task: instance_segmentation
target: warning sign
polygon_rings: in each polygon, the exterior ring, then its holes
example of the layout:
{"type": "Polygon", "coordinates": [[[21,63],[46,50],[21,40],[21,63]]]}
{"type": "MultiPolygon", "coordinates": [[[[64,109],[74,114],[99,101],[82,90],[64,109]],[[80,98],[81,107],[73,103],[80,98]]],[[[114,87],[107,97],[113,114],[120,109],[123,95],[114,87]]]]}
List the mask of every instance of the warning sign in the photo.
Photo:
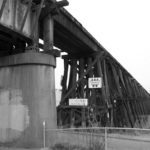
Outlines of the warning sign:
{"type": "Polygon", "coordinates": [[[102,86],[102,78],[100,77],[94,78],[96,77],[92,78],[89,78],[88,81],[88,87],[91,88],[101,88],[102,86]]]}

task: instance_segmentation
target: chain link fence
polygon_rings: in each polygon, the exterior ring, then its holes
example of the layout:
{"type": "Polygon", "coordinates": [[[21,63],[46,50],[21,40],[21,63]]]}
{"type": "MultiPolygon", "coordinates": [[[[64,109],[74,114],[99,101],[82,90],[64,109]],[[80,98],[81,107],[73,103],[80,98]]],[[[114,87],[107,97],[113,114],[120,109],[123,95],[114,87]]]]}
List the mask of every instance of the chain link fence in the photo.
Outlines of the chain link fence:
{"type": "Polygon", "coordinates": [[[150,129],[146,129],[132,128],[106,128],[107,132],[107,140],[106,145],[107,143],[106,150],[149,150],[150,148],[150,129]]]}
{"type": "Polygon", "coordinates": [[[49,147],[53,150],[149,150],[150,148],[150,129],[127,128],[118,128],[104,127],[106,128],[100,127],[102,128],[82,128],[62,129],[46,129],[45,127],[43,135],[44,136],[43,141],[45,147],[49,147]],[[47,137],[53,137],[53,142],[50,142],[49,138],[47,137]]]}

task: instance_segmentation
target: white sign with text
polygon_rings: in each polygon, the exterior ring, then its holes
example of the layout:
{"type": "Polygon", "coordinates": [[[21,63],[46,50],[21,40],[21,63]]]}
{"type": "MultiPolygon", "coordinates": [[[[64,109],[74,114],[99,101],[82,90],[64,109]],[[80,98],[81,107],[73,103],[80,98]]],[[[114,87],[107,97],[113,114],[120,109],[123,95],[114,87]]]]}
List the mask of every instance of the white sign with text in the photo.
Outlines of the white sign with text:
{"type": "Polygon", "coordinates": [[[69,99],[69,106],[87,106],[88,104],[88,99],[74,98],[76,99],[69,99]]]}
{"type": "Polygon", "coordinates": [[[92,78],[88,78],[88,87],[91,88],[102,88],[102,78],[100,77],[94,77],[92,78]]]}

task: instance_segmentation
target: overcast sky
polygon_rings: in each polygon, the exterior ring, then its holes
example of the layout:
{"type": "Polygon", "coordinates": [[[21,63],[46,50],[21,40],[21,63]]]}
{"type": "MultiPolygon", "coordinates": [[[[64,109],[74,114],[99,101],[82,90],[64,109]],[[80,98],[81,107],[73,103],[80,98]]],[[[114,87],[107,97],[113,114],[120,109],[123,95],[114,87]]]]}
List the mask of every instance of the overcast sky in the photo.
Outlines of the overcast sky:
{"type": "MultiPolygon", "coordinates": [[[[70,4],[66,8],[91,34],[95,37],[100,44],[104,47],[132,74],[134,78],[136,78],[147,91],[150,92],[150,0],[68,0],[70,4]]],[[[57,82],[56,88],[60,87],[57,84],[61,82],[57,82]]],[[[58,72],[56,69],[56,75],[58,72]]]]}

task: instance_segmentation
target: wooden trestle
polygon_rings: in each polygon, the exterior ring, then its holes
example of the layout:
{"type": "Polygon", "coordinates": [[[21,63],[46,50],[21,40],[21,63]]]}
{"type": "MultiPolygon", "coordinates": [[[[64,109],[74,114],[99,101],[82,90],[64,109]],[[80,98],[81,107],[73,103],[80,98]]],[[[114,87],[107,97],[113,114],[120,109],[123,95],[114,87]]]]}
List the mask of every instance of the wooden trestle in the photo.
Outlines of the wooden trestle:
{"type": "Polygon", "coordinates": [[[58,125],[61,127],[69,127],[102,126],[114,126],[121,127],[125,126],[130,127],[142,127],[145,122],[141,117],[147,114],[147,107],[146,103],[149,97],[149,95],[141,85],[119,64],[114,61],[106,52],[102,51],[103,52],[96,53],[89,56],[88,57],[74,58],[68,56],[64,56],[64,75],[62,81],[62,96],[60,104],[57,108],[58,116],[58,125]],[[102,77],[102,88],[96,89],[88,89],[88,77],[102,77]],[[69,98],[88,98],[88,106],[69,106],[69,98]]]}

